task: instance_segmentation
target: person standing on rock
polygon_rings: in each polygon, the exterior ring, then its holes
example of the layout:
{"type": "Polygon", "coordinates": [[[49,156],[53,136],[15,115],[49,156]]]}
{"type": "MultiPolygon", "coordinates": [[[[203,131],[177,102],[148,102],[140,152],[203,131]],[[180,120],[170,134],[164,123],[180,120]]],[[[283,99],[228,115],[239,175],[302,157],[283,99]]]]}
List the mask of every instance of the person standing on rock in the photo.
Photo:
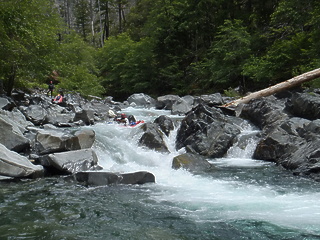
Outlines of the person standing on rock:
{"type": "Polygon", "coordinates": [[[48,97],[50,92],[51,95],[51,99],[53,95],[54,86],[53,81],[49,81],[51,82],[48,84],[48,90],[47,95],[48,97]]]}

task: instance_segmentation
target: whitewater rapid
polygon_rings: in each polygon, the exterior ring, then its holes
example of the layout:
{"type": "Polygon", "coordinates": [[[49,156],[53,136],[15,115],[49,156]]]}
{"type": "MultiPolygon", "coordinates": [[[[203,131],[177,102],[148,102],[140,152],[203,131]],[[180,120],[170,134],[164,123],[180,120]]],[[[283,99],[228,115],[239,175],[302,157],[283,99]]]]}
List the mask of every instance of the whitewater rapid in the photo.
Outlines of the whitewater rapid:
{"type": "MultiPolygon", "coordinates": [[[[185,152],[184,149],[176,150],[174,146],[178,125],[166,140],[170,153],[160,153],[139,146],[138,142],[142,134],[140,127],[124,127],[106,122],[90,126],[96,131],[96,142],[94,147],[99,159],[99,165],[103,166],[103,171],[120,172],[148,171],[154,174],[156,178],[156,183],[141,186],[141,188],[152,189],[150,200],[156,204],[163,204],[182,217],[198,222],[204,222],[211,224],[218,222],[243,220],[257,222],[267,222],[278,227],[292,229],[311,234],[320,234],[320,207],[319,203],[320,193],[316,183],[310,180],[297,178],[289,172],[269,162],[251,159],[253,152],[258,140],[257,134],[258,130],[249,125],[242,126],[242,135],[247,136],[246,143],[240,142],[232,147],[224,158],[216,159],[208,159],[217,169],[210,174],[195,175],[182,169],[174,171],[171,167],[173,157],[185,152]]],[[[134,115],[137,120],[152,121],[160,115],[167,115],[175,119],[181,119],[181,116],[172,116],[169,111],[161,111],[153,109],[143,109],[127,108],[125,113],[134,115]]]]}

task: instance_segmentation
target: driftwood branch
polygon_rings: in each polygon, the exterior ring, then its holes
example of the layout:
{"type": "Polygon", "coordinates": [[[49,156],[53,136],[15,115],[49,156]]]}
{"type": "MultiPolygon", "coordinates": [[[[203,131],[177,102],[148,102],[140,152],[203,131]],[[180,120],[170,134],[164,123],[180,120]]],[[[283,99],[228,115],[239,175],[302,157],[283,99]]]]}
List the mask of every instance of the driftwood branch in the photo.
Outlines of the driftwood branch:
{"type": "Polygon", "coordinates": [[[220,107],[225,107],[236,106],[241,103],[247,103],[252,99],[260,98],[263,97],[268,96],[287,89],[297,86],[303,83],[320,77],[320,68],[313,70],[300,75],[285,81],[272,86],[256,92],[254,92],[246,96],[223,105],[220,107]]]}

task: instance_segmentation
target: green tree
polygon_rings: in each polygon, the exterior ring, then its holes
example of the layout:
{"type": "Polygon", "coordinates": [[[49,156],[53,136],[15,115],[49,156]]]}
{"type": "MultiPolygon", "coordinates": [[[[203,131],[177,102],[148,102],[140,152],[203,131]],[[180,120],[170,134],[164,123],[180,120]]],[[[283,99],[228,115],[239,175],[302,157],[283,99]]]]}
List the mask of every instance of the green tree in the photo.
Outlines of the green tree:
{"type": "Polygon", "coordinates": [[[60,82],[58,86],[61,89],[77,92],[84,96],[93,95],[101,96],[105,92],[97,76],[98,72],[97,68],[96,55],[96,51],[93,47],[88,44],[75,33],[70,34],[65,36],[65,38],[60,45],[57,58],[58,60],[55,69],[57,69],[59,73],[59,80],[60,82]]]}
{"type": "Polygon", "coordinates": [[[196,71],[196,75],[200,76],[200,82],[208,89],[222,90],[231,87],[236,87],[240,86],[243,90],[245,87],[245,79],[242,73],[243,67],[250,55],[251,51],[250,47],[251,43],[251,37],[246,28],[241,20],[233,20],[235,21],[226,20],[224,24],[220,27],[215,41],[209,50],[208,57],[195,66],[196,71]]]}
{"type": "Polygon", "coordinates": [[[11,91],[15,86],[26,87],[34,82],[38,85],[43,78],[53,70],[53,61],[52,57],[58,45],[58,34],[60,31],[60,22],[57,14],[50,1],[34,0],[3,0],[0,5],[0,77],[4,82],[4,87],[8,95],[11,95],[11,91]]]}
{"type": "Polygon", "coordinates": [[[127,34],[121,34],[115,37],[110,37],[108,41],[106,41],[104,46],[100,51],[98,61],[101,74],[102,83],[106,90],[106,93],[120,99],[124,99],[134,92],[142,92],[151,93],[154,87],[152,81],[155,76],[155,70],[153,66],[152,45],[152,41],[146,38],[138,42],[132,41],[127,34]]]}

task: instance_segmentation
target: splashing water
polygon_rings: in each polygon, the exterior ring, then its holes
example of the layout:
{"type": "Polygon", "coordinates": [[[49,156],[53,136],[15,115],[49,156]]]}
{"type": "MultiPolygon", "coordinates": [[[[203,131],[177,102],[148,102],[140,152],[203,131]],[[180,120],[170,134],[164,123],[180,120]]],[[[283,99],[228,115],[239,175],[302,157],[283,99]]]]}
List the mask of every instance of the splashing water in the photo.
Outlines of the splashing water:
{"type": "MultiPolygon", "coordinates": [[[[242,126],[243,130],[236,143],[228,152],[225,158],[208,160],[217,167],[217,171],[208,175],[194,175],[183,170],[173,170],[171,166],[173,157],[183,152],[177,152],[174,148],[175,130],[166,140],[172,153],[166,154],[158,153],[138,146],[138,141],[142,134],[139,128],[128,129],[117,126],[109,126],[102,124],[94,127],[98,139],[96,147],[100,159],[100,163],[107,171],[130,172],[144,170],[152,172],[156,177],[156,185],[146,187],[156,192],[149,197],[157,203],[167,203],[184,217],[193,221],[211,223],[219,222],[242,221],[266,222],[277,226],[314,234],[320,234],[320,207],[318,203],[320,193],[311,187],[313,183],[307,180],[294,178],[291,174],[270,163],[251,159],[252,155],[258,140],[257,134],[258,130],[252,128],[249,124],[242,126]],[[303,182],[307,188],[299,187],[303,182]]],[[[156,111],[151,111],[152,115],[156,115],[156,111]]]]}
{"type": "MultiPolygon", "coordinates": [[[[160,239],[193,239],[301,239],[320,239],[320,212],[318,184],[310,180],[296,177],[272,163],[251,159],[254,149],[258,141],[257,130],[248,124],[241,126],[242,133],[224,158],[207,160],[215,166],[214,172],[195,175],[182,169],[176,170],[171,169],[172,159],[185,150],[175,150],[175,138],[178,126],[165,140],[171,153],[159,153],[139,146],[138,142],[143,133],[140,127],[124,127],[116,124],[100,123],[90,127],[97,133],[94,147],[104,171],[120,172],[149,171],[156,176],[156,184],[87,187],[66,181],[62,178],[48,178],[20,183],[1,184],[0,193],[0,239],[7,239],[160,239]]],[[[168,111],[128,108],[125,113],[134,115],[137,120],[152,121],[160,115],[168,115],[179,122],[180,116],[172,116],[168,111]]]]}

